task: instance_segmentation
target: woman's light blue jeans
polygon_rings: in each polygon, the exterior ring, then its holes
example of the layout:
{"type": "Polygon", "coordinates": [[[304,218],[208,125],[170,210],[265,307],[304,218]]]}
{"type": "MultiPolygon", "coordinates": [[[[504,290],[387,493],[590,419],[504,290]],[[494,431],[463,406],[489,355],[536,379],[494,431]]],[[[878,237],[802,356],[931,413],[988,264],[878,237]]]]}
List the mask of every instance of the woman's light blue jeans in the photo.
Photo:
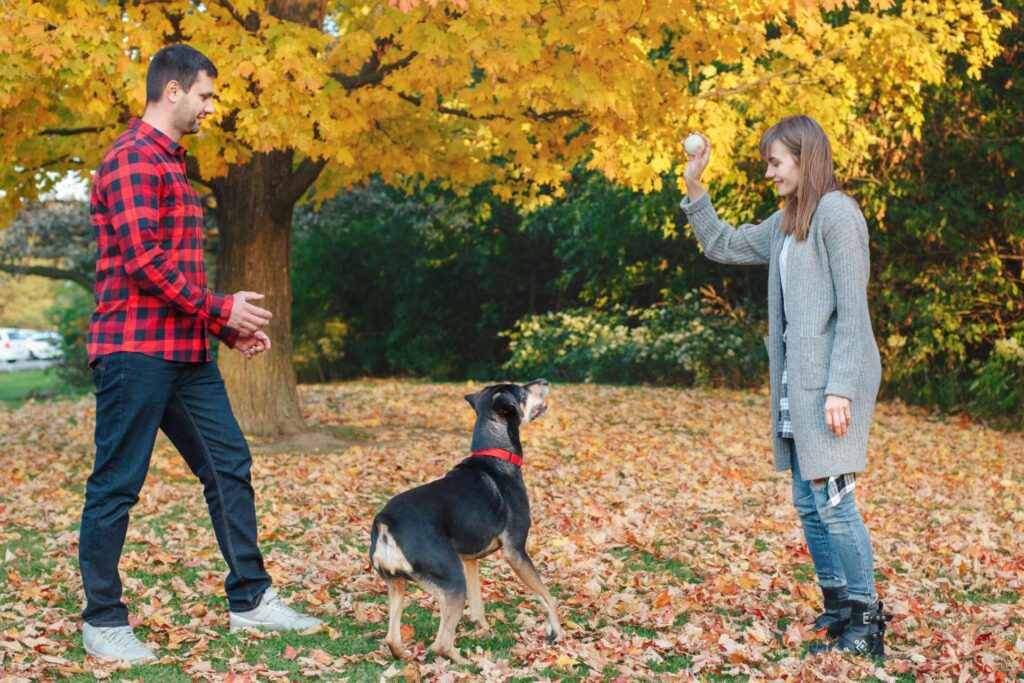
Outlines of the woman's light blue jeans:
{"type": "Polygon", "coordinates": [[[854,490],[845,494],[835,507],[829,505],[826,480],[817,485],[801,478],[795,446],[792,446],[792,492],[794,505],[802,523],[805,537],[820,585],[827,588],[847,587],[851,599],[871,605],[877,600],[874,576],[874,560],[870,538],[854,501],[854,490]]]}

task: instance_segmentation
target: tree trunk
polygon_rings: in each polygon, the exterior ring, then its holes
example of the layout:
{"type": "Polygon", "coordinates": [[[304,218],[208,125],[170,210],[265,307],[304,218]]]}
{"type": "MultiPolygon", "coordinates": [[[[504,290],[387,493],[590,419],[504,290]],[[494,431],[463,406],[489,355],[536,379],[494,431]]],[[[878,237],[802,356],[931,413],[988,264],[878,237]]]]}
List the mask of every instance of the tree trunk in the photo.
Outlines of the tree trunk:
{"type": "MultiPolygon", "coordinates": [[[[266,295],[260,305],[272,311],[274,317],[267,330],[273,348],[249,361],[235,351],[219,354],[218,365],[224,377],[234,412],[244,432],[251,435],[277,435],[298,433],[307,429],[299,407],[292,353],[291,322],[290,241],[293,207],[319,175],[327,161],[306,159],[296,164],[291,150],[254,154],[246,163],[231,166],[226,177],[209,181],[217,200],[217,212],[221,235],[218,253],[217,292],[253,291],[266,295]]],[[[326,13],[326,0],[267,0],[266,9],[275,18],[320,29],[326,13]]],[[[259,25],[258,15],[253,11],[240,20],[253,32],[259,25]]]]}
{"type": "Polygon", "coordinates": [[[286,190],[296,180],[290,151],[255,154],[246,164],[232,166],[227,176],[212,183],[216,198],[220,236],[216,290],[220,292],[254,291],[266,295],[257,305],[272,311],[274,317],[266,331],[272,342],[272,349],[247,362],[243,355],[223,347],[217,363],[224,377],[234,412],[244,432],[251,435],[293,434],[306,430],[299,406],[292,355],[291,321],[290,242],[293,206],[299,197],[286,190]]]}

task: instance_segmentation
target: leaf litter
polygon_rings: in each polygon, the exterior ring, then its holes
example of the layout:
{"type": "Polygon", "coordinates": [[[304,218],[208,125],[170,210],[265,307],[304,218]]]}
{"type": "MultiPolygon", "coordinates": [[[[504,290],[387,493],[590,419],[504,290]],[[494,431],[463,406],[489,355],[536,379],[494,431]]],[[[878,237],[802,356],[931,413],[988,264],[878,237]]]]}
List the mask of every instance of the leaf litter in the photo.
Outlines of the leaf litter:
{"type": "MultiPolygon", "coordinates": [[[[162,660],[145,671],[169,667],[194,680],[234,681],[323,680],[701,680],[712,675],[743,680],[1015,680],[1024,672],[1024,435],[993,430],[960,418],[939,418],[899,404],[880,404],[871,438],[868,471],[858,478],[857,495],[874,543],[880,595],[895,617],[886,638],[891,656],[883,663],[837,654],[805,656],[820,598],[790,495],[789,474],[772,472],[767,430],[768,396],[730,391],[554,385],[548,413],[523,433],[533,521],[529,549],[546,583],[559,599],[566,640],[548,646],[539,609],[503,561],[482,561],[483,593],[496,638],[475,631],[466,618],[459,626],[459,645],[475,666],[460,668],[427,653],[438,623],[432,602],[422,591],[412,594],[421,616],[407,610],[403,633],[414,660],[395,663],[380,642],[386,627],[385,586],[370,572],[366,555],[370,519],[391,494],[441,476],[467,454],[473,414],[461,398],[473,385],[363,381],[299,388],[309,425],[361,435],[335,452],[262,453],[257,441],[253,467],[262,547],[274,582],[295,604],[326,620],[322,631],[312,635],[228,634],[223,564],[207,518],[201,487],[168,442],[159,440],[140,502],[134,509],[121,567],[132,621],[162,660]]],[[[81,585],[77,570],[77,527],[93,453],[93,401],[86,399],[0,409],[0,680],[135,679],[134,669],[84,656],[80,639],[81,585]]]]}

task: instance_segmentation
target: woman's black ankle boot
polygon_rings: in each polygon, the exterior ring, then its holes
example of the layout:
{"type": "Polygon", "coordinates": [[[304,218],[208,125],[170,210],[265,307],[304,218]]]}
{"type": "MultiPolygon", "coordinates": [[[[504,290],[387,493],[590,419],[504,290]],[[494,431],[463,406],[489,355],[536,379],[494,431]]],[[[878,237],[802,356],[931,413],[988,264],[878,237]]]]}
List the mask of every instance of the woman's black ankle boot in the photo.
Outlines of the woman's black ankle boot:
{"type": "Polygon", "coordinates": [[[886,623],[892,619],[892,615],[882,613],[883,603],[878,601],[870,605],[850,599],[851,614],[849,623],[836,641],[827,645],[811,649],[812,653],[834,650],[845,651],[861,655],[885,658],[884,637],[886,623]]]}
{"type": "Polygon", "coordinates": [[[824,602],[824,612],[817,617],[813,625],[815,632],[824,630],[829,638],[838,638],[850,621],[851,610],[848,591],[846,586],[828,588],[821,586],[824,602]]]}

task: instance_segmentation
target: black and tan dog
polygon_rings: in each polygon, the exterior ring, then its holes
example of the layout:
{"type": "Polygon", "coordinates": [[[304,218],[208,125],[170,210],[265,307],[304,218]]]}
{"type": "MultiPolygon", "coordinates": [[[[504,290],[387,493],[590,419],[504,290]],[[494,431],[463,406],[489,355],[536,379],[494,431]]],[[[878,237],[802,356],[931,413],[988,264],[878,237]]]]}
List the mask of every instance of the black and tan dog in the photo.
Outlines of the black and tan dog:
{"type": "Polygon", "coordinates": [[[470,455],[442,478],[393,497],[374,519],[371,530],[370,563],[387,584],[389,603],[389,626],[385,641],[395,658],[404,657],[400,625],[406,584],[413,580],[436,598],[440,612],[440,626],[431,651],[461,664],[466,664],[454,642],[455,632],[468,596],[470,618],[485,630],[488,626],[481,597],[478,560],[498,550],[523,582],[540,600],[547,616],[547,639],[552,643],[563,635],[556,612],[556,602],[542,582],[525,548],[531,522],[529,501],[521,470],[523,454],[519,429],[545,412],[548,382],[541,379],[525,385],[505,384],[490,386],[465,397],[477,413],[470,455]]]}

